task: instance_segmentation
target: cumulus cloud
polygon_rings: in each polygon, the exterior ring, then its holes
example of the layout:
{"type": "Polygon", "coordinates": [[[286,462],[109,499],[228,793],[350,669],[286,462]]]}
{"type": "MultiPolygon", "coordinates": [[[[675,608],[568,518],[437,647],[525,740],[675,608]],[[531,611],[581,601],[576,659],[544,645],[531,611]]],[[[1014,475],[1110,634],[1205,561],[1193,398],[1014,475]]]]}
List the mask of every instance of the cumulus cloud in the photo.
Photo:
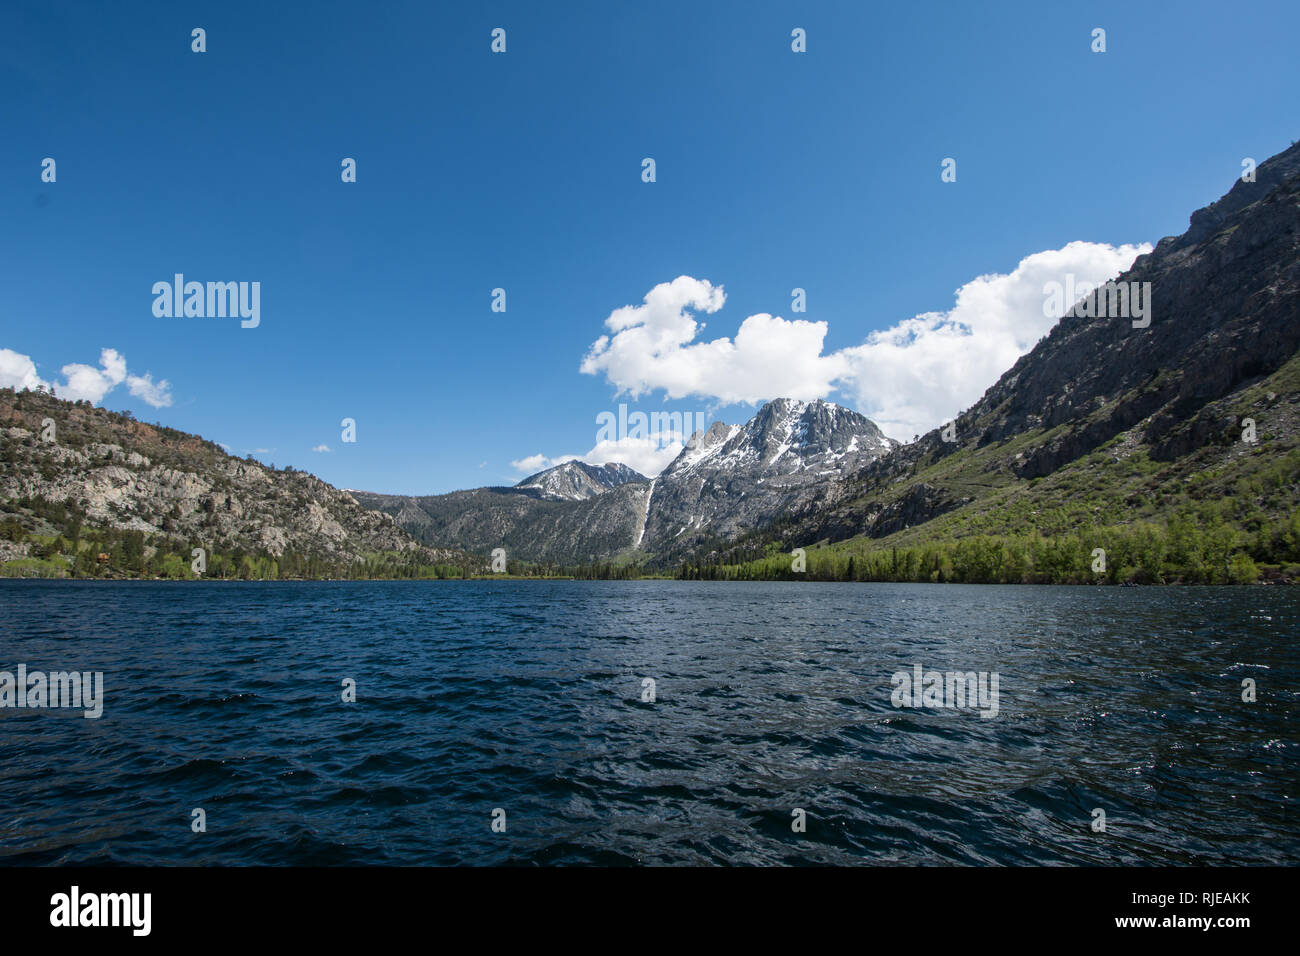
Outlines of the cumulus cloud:
{"type": "Polygon", "coordinates": [[[27,356],[3,347],[0,351],[0,387],[7,388],[35,390],[50,385],[37,375],[35,363],[27,356]]]}
{"type": "Polygon", "coordinates": [[[602,440],[582,459],[597,466],[613,462],[622,463],[642,474],[651,477],[656,476],[674,460],[684,447],[684,440],[671,432],[648,438],[632,438],[626,437],[616,440],[602,440]]]}
{"type": "Polygon", "coordinates": [[[539,454],[511,462],[512,466],[522,475],[532,474],[572,460],[578,460],[597,466],[615,462],[624,464],[649,477],[656,476],[678,456],[690,436],[674,431],[654,432],[647,437],[625,437],[599,440],[586,454],[551,457],[539,454]]]}
{"type": "Polygon", "coordinates": [[[1075,283],[1099,284],[1115,277],[1152,246],[1072,242],[1063,248],[1027,255],[1010,273],[980,275],[957,290],[951,310],[922,313],[869,335],[863,344],[823,354],[827,323],[755,314],[743,320],[734,339],[695,340],[703,328],[690,312],[716,313],[726,300],[722,288],[686,275],[652,288],[641,305],[618,308],[604,322],[609,333],[595,340],[579,367],[586,374],[604,374],[609,382],[634,397],[660,389],[673,399],[690,395],[711,398],[723,404],[753,404],[780,396],[801,399],[827,398],[836,390],[846,395],[889,436],[905,441],[938,425],[972,403],[1058,321],[1044,313],[1044,284],[1073,275],[1075,283]]]}
{"type": "Polygon", "coordinates": [[[63,365],[62,372],[66,379],[65,383],[58,387],[58,395],[72,401],[85,400],[97,405],[108,392],[125,381],[127,375],[125,359],[113,349],[102,349],[99,368],[77,362],[63,365]]]}
{"type": "Polygon", "coordinates": [[[311,449],[312,452],[321,453],[330,453],[331,451],[330,447],[326,444],[319,444],[311,449]]]}
{"type": "Polygon", "coordinates": [[[170,406],[172,402],[170,382],[164,380],[155,383],[149,373],[142,375],[128,375],[125,357],[112,348],[102,348],[98,367],[80,363],[69,363],[62,367],[63,383],[46,382],[37,375],[35,362],[29,357],[6,348],[0,350],[0,387],[27,388],[52,387],[58,396],[73,401],[85,400],[95,404],[100,403],[109,392],[125,382],[130,393],[155,408],[170,406]]]}
{"type": "Polygon", "coordinates": [[[142,376],[128,376],[126,381],[130,394],[139,398],[155,408],[166,407],[172,405],[172,397],[170,393],[170,384],[166,379],[154,384],[151,374],[147,373],[142,376]]]}
{"type": "Polygon", "coordinates": [[[775,397],[810,399],[825,396],[847,369],[839,354],[821,355],[828,324],[756,314],[745,319],[733,340],[725,337],[703,342],[692,341],[704,326],[694,320],[689,310],[716,313],[726,301],[723,287],[682,275],[671,282],[655,286],[638,306],[625,306],[614,311],[604,322],[612,335],[601,335],[583,359],[579,369],[586,374],[604,373],[609,381],[634,398],[660,388],[674,400],[688,395],[711,396],[723,404],[752,403],[775,397]]]}
{"type": "Polygon", "coordinates": [[[957,289],[955,307],[945,312],[925,313],[870,335],[864,344],[844,350],[850,369],[841,382],[862,413],[873,419],[889,436],[909,441],[913,434],[924,433],[970,405],[1059,321],[1058,317],[1046,315],[1044,286],[1073,274],[1076,283],[1100,284],[1123,272],[1138,255],[1152,251],[1150,244],[1114,246],[1074,241],[1063,248],[1036,253],[1024,258],[1010,274],[981,275],[957,289]]]}

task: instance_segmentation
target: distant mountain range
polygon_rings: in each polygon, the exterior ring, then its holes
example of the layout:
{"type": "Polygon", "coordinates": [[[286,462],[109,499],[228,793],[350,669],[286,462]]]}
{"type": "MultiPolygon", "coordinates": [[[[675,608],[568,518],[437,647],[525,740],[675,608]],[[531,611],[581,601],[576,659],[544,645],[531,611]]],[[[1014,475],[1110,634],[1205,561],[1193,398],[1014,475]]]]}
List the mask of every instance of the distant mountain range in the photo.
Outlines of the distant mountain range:
{"type": "Polygon", "coordinates": [[[699,548],[757,528],[819,499],[833,483],[898,446],[863,415],[827,402],[780,399],[765,404],[746,425],[728,426],[720,421],[693,436],[675,460],[653,480],[622,465],[591,466],[574,460],[528,477],[512,488],[487,488],[433,496],[400,496],[353,492],[360,503],[393,516],[399,526],[420,540],[483,553],[502,546],[513,559],[559,563],[617,559],[661,566],[699,548]]]}
{"type": "Polygon", "coordinates": [[[811,576],[913,580],[1086,580],[1097,547],[1112,556],[1108,580],[1254,580],[1263,564],[1275,581],[1300,575],[1300,146],[1258,165],[1255,182],[1237,181],[1223,199],[1193,214],[1187,231],[1139,257],[1117,283],[1148,289],[1149,323],[1112,312],[1116,300],[1105,289],[1087,297],[950,425],[902,447],[857,412],[823,401],[770,400],[743,426],[717,422],[695,434],[665,470],[652,480],[623,465],[569,461],[506,486],[419,497],[338,490],[305,473],[233,458],[208,440],[44,394],[0,390],[0,573],[79,573],[87,567],[86,529],[95,547],[123,548],[122,573],[151,573],[150,554],[177,556],[203,541],[228,551],[245,571],[287,566],[309,576],[364,565],[374,571],[456,565],[465,573],[484,567],[491,551],[504,547],[512,561],[553,566],[601,563],[705,576],[766,576],[791,574],[790,549],[808,550],[811,576]],[[41,437],[48,421],[56,424],[56,440],[41,437]]]}
{"type": "MultiPolygon", "coordinates": [[[[1276,563],[1283,578],[1300,573],[1300,357],[1300,147],[1294,146],[1257,167],[1255,182],[1236,181],[1225,197],[1192,215],[1187,233],[1163,239],[1115,281],[1127,288],[1149,290],[1147,319],[1112,313],[1117,297],[1107,290],[1092,293],[951,424],[900,448],[861,415],[824,402],[769,401],[744,427],[717,423],[700,433],[653,482],[632,481],[545,517],[548,533],[513,535],[520,525],[497,525],[522,557],[560,561],[597,556],[669,569],[681,561],[696,564],[761,562],[775,549],[812,548],[840,573],[844,559],[943,541],[1005,537],[993,550],[1034,549],[1036,538],[1073,535],[1068,547],[1111,542],[1111,577],[1163,580],[1167,569],[1189,580],[1249,579],[1252,561],[1276,563]],[[1132,546],[1130,533],[1150,543],[1132,546]]],[[[476,550],[459,532],[477,526],[475,492],[398,502],[360,494],[359,501],[395,514],[399,525],[422,537],[476,550]],[[439,512],[443,522],[420,525],[413,510],[439,512]]],[[[1090,573],[1092,547],[1041,576],[1033,561],[951,573],[937,556],[933,579],[1070,579],[1090,573]]],[[[753,567],[762,576],[781,563],[753,567]]]]}

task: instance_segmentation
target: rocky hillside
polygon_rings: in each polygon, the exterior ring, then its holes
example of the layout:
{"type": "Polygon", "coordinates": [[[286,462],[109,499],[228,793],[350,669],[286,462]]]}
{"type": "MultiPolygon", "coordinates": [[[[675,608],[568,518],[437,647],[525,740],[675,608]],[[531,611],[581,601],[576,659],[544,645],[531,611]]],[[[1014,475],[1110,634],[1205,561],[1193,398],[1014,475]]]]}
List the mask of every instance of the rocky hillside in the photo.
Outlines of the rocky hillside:
{"type": "Polygon", "coordinates": [[[290,553],[304,560],[347,565],[364,556],[383,553],[432,564],[459,560],[457,553],[426,549],[397,527],[391,517],[362,507],[353,497],[306,473],[290,469],[274,470],[254,460],[234,458],[211,441],[80,402],[63,401],[41,392],[0,390],[0,509],[9,529],[0,561],[26,558],[42,536],[61,536],[65,541],[99,528],[169,540],[188,565],[190,547],[278,559],[290,553]]]}
{"type": "Polygon", "coordinates": [[[422,542],[445,542],[475,554],[487,556],[496,548],[505,548],[509,559],[566,566],[607,558],[623,549],[633,538],[639,525],[646,484],[632,481],[586,499],[562,500],[540,497],[535,490],[512,487],[490,487],[430,496],[399,496],[357,491],[353,493],[361,504],[393,516],[400,527],[422,542]]]}
{"type": "MultiPolygon", "coordinates": [[[[873,550],[976,535],[1078,535],[1091,529],[1144,527],[1157,538],[1181,521],[1222,530],[1219,565],[1234,553],[1276,563],[1300,560],[1287,538],[1300,496],[1300,145],[1260,165],[1256,183],[1237,181],[1221,200],[1193,214],[1187,233],[1164,239],[1116,281],[1151,284],[1150,326],[1136,327],[1130,317],[1109,317],[1109,299],[1093,292],[956,421],[954,442],[937,430],[833,485],[824,498],[703,560],[737,560],[778,541],[781,547],[850,540],[839,552],[866,555],[873,550]]],[[[1143,575],[1159,580],[1163,558],[1156,554],[1143,575]]]]}
{"type": "Polygon", "coordinates": [[[777,399],[765,404],[747,424],[732,426],[716,423],[707,431],[695,434],[682,452],[652,484],[644,531],[634,546],[662,562],[692,552],[709,542],[733,537],[817,502],[827,486],[890,452],[899,444],[883,435],[874,423],[856,412],[827,402],[777,399]]]}
{"type": "Polygon", "coordinates": [[[516,488],[535,492],[539,497],[564,501],[578,501],[588,499],[618,486],[632,482],[644,482],[649,479],[622,463],[609,463],[598,466],[575,460],[566,462],[530,476],[517,483],[516,488]]]}

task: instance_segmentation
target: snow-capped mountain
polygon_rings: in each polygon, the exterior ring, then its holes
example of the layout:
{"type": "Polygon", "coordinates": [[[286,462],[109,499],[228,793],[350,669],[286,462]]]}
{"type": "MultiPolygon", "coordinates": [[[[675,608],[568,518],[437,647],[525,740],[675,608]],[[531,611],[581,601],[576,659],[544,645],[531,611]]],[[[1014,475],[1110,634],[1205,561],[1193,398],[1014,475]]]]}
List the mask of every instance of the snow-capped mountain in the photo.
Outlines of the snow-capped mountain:
{"type": "Polygon", "coordinates": [[[833,495],[839,481],[896,447],[867,417],[828,402],[778,399],[766,404],[744,425],[715,424],[695,434],[663,473],[651,480],[622,464],[595,466],[574,460],[538,473],[509,488],[487,488],[419,498],[356,493],[360,502],[393,515],[399,525],[422,541],[448,542],[480,554],[501,546],[520,559],[570,563],[634,552],[653,563],[666,564],[696,548],[762,527],[792,510],[833,495]]]}
{"type": "Polygon", "coordinates": [[[660,477],[680,476],[702,470],[786,475],[810,471],[824,473],[850,471],[897,447],[898,443],[884,436],[873,422],[856,412],[822,400],[804,402],[782,398],[766,403],[747,424],[728,426],[718,421],[706,431],[696,434],[660,477]]]}
{"type": "Polygon", "coordinates": [[[530,476],[519,482],[515,487],[522,490],[531,490],[541,497],[557,500],[578,501],[585,500],[629,482],[646,482],[647,478],[626,465],[619,463],[610,463],[598,466],[576,460],[572,460],[530,476]]]}
{"type": "Polygon", "coordinates": [[[746,425],[728,425],[716,421],[708,430],[694,434],[679,456],[656,478],[648,494],[645,523],[635,546],[658,554],[687,550],[708,539],[727,538],[767,523],[818,496],[828,485],[898,447],[898,443],[884,436],[873,422],[856,412],[828,402],[776,399],[764,405],[746,425]]]}

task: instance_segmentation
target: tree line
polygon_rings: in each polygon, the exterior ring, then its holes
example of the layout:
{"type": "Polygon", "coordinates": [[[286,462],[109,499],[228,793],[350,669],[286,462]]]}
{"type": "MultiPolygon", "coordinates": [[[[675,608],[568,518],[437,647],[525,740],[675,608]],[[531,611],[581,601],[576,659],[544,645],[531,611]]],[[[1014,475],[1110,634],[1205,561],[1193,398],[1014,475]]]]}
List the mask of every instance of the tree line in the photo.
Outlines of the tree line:
{"type": "Polygon", "coordinates": [[[1293,580],[1300,576],[1300,512],[1293,512],[1288,518],[1265,523],[1250,533],[1220,521],[1204,524],[1187,515],[1172,517],[1166,524],[1144,522],[1053,536],[983,534],[911,546],[856,550],[832,547],[807,552],[800,571],[798,559],[774,543],[763,558],[733,564],[683,562],[677,576],[686,580],[779,580],[1055,584],[1248,584],[1266,575],[1273,580],[1293,580]]]}

